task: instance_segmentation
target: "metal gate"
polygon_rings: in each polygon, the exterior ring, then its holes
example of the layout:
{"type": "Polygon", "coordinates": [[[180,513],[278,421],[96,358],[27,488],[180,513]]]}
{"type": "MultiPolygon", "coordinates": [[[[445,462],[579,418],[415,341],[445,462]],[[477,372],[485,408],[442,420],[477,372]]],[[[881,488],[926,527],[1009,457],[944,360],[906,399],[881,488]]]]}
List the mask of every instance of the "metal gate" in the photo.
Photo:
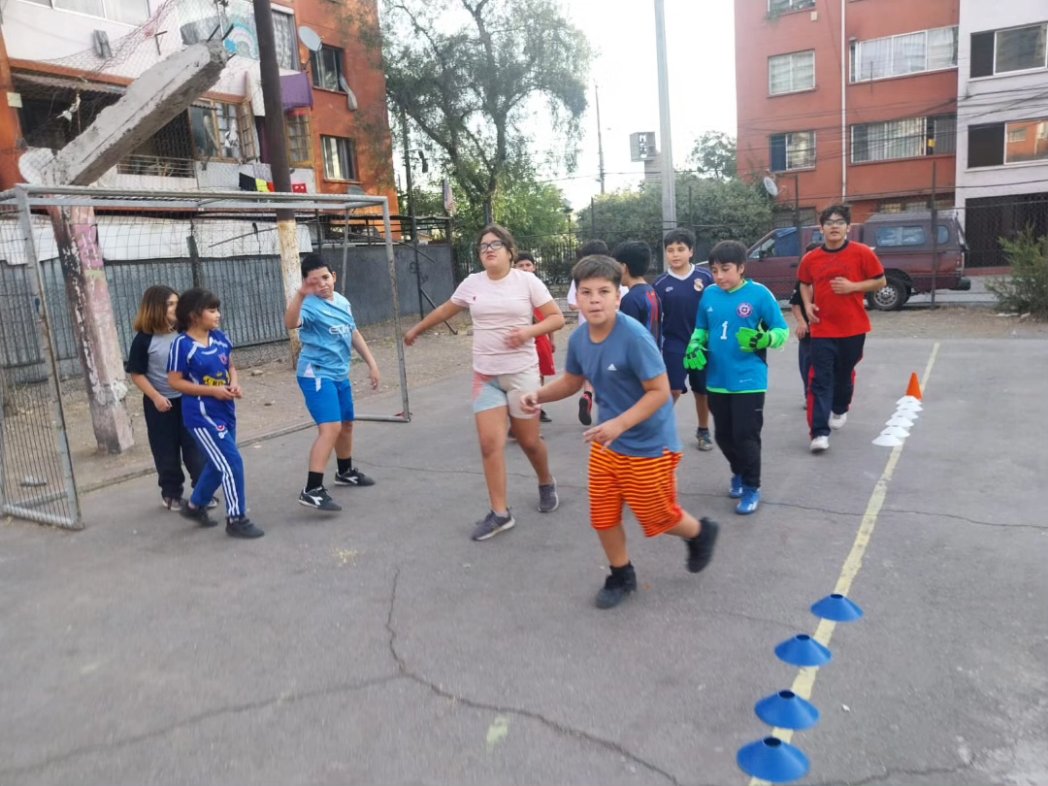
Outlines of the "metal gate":
{"type": "Polygon", "coordinates": [[[31,312],[20,320],[0,319],[0,403],[2,407],[2,427],[0,431],[0,508],[2,514],[72,529],[82,529],[82,524],[60,391],[56,348],[41,269],[35,251],[28,208],[15,202],[0,204],[0,249],[16,253],[0,253],[0,313],[9,314],[18,309],[31,312]]]}

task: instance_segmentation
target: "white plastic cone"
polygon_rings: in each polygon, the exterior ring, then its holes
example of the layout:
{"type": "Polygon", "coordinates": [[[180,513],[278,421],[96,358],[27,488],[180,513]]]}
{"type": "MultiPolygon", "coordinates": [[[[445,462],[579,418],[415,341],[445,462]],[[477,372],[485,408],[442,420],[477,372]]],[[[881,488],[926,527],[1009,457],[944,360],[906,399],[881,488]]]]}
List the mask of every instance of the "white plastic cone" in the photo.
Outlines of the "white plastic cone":
{"type": "Polygon", "coordinates": [[[911,402],[905,402],[897,404],[897,411],[908,411],[919,412],[923,410],[923,406],[918,402],[915,401],[911,402]]]}
{"type": "Polygon", "coordinates": [[[880,436],[889,436],[904,439],[910,435],[910,431],[902,426],[889,426],[881,432],[880,436]]]}
{"type": "Polygon", "coordinates": [[[881,435],[873,440],[873,444],[879,446],[895,447],[903,444],[902,440],[898,437],[881,435]]]}
{"type": "Polygon", "coordinates": [[[898,399],[896,403],[900,405],[908,403],[912,403],[920,405],[920,400],[913,396],[906,395],[898,399]]]}
{"type": "Polygon", "coordinates": [[[913,424],[913,419],[897,415],[893,415],[885,424],[886,426],[895,427],[911,428],[913,424]]]}

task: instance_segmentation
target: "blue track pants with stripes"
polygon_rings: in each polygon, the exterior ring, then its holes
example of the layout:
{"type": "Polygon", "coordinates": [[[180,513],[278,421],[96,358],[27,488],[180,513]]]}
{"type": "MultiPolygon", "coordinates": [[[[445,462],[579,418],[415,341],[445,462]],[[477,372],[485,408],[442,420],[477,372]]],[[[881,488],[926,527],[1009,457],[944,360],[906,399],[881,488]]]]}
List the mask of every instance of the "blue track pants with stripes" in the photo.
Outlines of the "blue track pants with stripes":
{"type": "Polygon", "coordinates": [[[220,431],[212,425],[190,427],[190,431],[206,462],[191,496],[191,503],[196,507],[206,506],[211,500],[217,488],[221,485],[226,502],[228,519],[244,518],[247,509],[244,485],[244,467],[242,458],[237,446],[235,427],[228,427],[220,431]]]}

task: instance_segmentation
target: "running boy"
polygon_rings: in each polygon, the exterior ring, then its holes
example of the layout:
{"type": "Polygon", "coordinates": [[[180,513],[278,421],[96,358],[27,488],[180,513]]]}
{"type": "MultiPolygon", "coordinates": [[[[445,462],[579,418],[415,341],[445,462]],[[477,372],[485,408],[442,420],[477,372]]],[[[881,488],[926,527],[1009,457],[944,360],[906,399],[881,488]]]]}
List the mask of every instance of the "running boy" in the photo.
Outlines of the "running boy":
{"type": "Polygon", "coordinates": [[[683,359],[686,348],[695,328],[695,318],[704,289],[713,284],[713,279],[708,270],[695,266],[692,262],[695,237],[691,230],[678,228],[667,233],[663,240],[664,252],[668,270],[654,281],[654,287],[661,301],[663,314],[662,335],[662,351],[668,374],[674,402],[687,391],[689,382],[694,397],[697,420],[696,436],[698,450],[709,451],[714,448],[709,431],[709,410],[706,392],[706,376],[704,371],[696,369],[684,370],[683,359]]]}
{"type": "MultiPolygon", "coordinates": [[[[553,342],[553,333],[535,336],[535,346],[539,364],[540,385],[545,383],[546,378],[556,376],[556,371],[554,358],[555,346],[553,342]]],[[[534,257],[530,252],[519,252],[514,263],[514,268],[536,274],[536,265],[534,257]]],[[[539,308],[535,308],[533,312],[533,321],[537,323],[543,320],[544,316],[539,308]]],[[[549,423],[553,419],[542,409],[539,414],[539,420],[543,423],[549,423]]]]}
{"type": "Polygon", "coordinates": [[[652,335],[658,348],[662,346],[662,314],[661,303],[654,289],[644,277],[650,267],[651,259],[651,251],[647,244],[641,241],[624,241],[616,246],[611,256],[623,266],[623,283],[629,288],[627,294],[621,297],[619,309],[622,313],[632,317],[645,326],[652,335]]]}
{"type": "Polygon", "coordinates": [[[572,269],[578,292],[577,302],[587,321],[585,327],[577,329],[569,339],[565,373],[555,381],[521,397],[525,410],[535,413],[541,404],[573,396],[588,378],[595,386],[601,421],[583,434],[590,444],[589,489],[591,524],[596,530],[612,571],[596,597],[596,605],[603,610],[618,605],[638,584],[629,556],[622,521],[624,501],[631,508],[648,538],[667,533],[681,537],[687,545],[687,570],[697,573],[707,566],[712,556],[718,532],[717,522],[704,518],[700,522],[683,510],[677,502],[676,469],[682,458],[665,366],[651,334],[637,321],[618,313],[621,265],[605,255],[585,257],[572,269]]]}
{"type": "Polygon", "coordinates": [[[207,514],[207,508],[218,486],[222,486],[227,508],[226,532],[232,538],[257,538],[265,534],[247,518],[243,461],[236,444],[235,400],[243,396],[231,355],[233,344],[219,328],[221,318],[219,298],[205,289],[192,288],[181,295],[176,308],[177,327],[181,332],[172,344],[168,360],[168,384],[183,396],[183,415],[185,427],[190,431],[207,462],[188,502],[181,507],[181,514],[205,527],[217,525],[207,514]]]}
{"type": "Polygon", "coordinates": [[[710,267],[716,286],[706,290],[697,315],[696,326],[684,360],[685,368],[698,370],[707,367],[707,387],[710,410],[714,417],[716,442],[729,463],[732,473],[729,496],[739,500],[735,512],[744,515],[753,514],[759,506],[761,477],[761,434],[768,375],[765,349],[783,346],[788,338],[788,328],[775,298],[764,285],[744,279],[747,248],[737,241],[721,241],[710,252],[710,267]]]}
{"type": "Polygon", "coordinates": [[[299,504],[326,512],[342,510],[327,493],[323,483],[324,472],[333,450],[337,460],[336,484],[361,487],[374,485],[374,481],[352,466],[353,429],[355,416],[352,388],[349,378],[351,347],[356,349],[367,365],[372,389],[377,389],[380,382],[379,370],[364,338],[357,329],[348,300],[335,290],[336,274],[319,254],[311,253],[304,256],[301,263],[302,284],[288,305],[285,314],[285,325],[289,330],[299,328],[302,348],[297,367],[298,384],[303,393],[307,409],[317,425],[318,434],[311,448],[306,483],[298,497],[299,504]]]}

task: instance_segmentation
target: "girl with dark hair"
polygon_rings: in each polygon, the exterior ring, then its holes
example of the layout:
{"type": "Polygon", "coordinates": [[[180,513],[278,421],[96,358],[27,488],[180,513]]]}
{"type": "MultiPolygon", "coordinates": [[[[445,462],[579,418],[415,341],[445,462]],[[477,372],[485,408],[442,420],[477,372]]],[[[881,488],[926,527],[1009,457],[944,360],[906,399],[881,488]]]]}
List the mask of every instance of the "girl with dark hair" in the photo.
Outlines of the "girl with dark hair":
{"type": "Polygon", "coordinates": [[[410,346],[427,330],[469,309],[474,330],[472,403],[490,504],[489,513],[475,525],[471,538],[480,542],[512,527],[516,524],[508,505],[505,450],[508,412],[514,435],[536,472],[539,486],[539,512],[553,512],[559,504],[555,480],[550,472],[546,447],[540,436],[537,414],[525,413],[520,403],[521,392],[536,389],[540,378],[534,338],[562,328],[565,318],[543,282],[537,276],[512,268],[517,250],[513,237],[506,228],[492,224],[482,229],[476,247],[484,270],[469,276],[458,286],[451,298],[406,332],[403,340],[410,346]],[[543,318],[534,324],[532,318],[535,308],[543,318]]]}

